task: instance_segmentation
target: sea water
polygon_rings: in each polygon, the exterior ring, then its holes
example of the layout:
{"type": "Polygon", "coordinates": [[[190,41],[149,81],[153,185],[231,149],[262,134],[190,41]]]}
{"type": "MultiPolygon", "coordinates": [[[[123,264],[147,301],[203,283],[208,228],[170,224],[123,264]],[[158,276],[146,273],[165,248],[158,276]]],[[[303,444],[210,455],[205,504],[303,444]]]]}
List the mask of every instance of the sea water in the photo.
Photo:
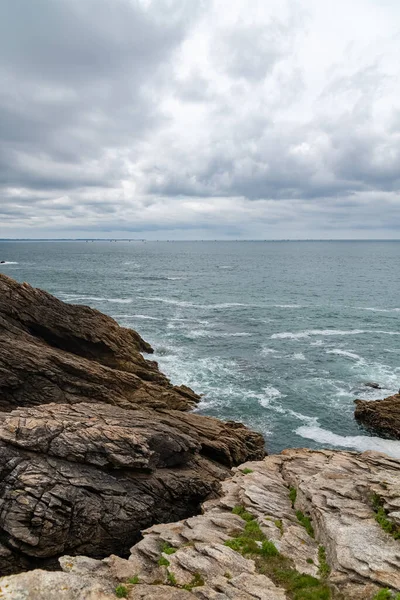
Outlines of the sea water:
{"type": "Polygon", "coordinates": [[[90,305],[114,317],[121,325],[135,329],[153,346],[160,367],[174,383],[187,385],[203,395],[197,409],[199,413],[243,422],[264,434],[268,450],[274,453],[286,447],[336,447],[360,450],[375,449],[400,457],[400,442],[374,437],[356,423],[354,417],[354,398],[376,399],[388,396],[400,387],[400,242],[96,242],[0,242],[0,272],[48,291],[66,302],[90,305]],[[377,382],[383,389],[375,390],[364,386],[369,381],[377,382]]]}

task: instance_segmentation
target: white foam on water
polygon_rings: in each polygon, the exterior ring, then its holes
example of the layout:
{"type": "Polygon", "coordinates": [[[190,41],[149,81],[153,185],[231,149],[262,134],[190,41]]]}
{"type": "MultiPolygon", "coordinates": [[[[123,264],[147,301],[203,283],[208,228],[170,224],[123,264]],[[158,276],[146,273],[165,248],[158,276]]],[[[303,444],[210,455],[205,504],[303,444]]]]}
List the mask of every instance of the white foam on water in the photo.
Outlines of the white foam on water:
{"type": "Polygon", "coordinates": [[[300,360],[306,360],[306,359],[303,353],[299,352],[301,353],[296,353],[293,355],[293,359],[300,360]]]}
{"type": "Polygon", "coordinates": [[[181,276],[171,277],[173,276],[169,276],[165,278],[168,280],[183,280],[187,279],[187,277],[181,276]]]}
{"type": "Polygon", "coordinates": [[[115,315],[114,313],[113,318],[130,318],[134,319],[147,320],[162,321],[162,319],[147,315],[137,314],[132,315],[126,314],[119,314],[115,315]]]}
{"type": "Polygon", "coordinates": [[[193,330],[189,331],[186,335],[192,338],[209,338],[230,337],[248,337],[253,335],[247,332],[219,332],[201,329],[197,330],[193,330]]]}
{"type": "Polygon", "coordinates": [[[385,313],[396,312],[400,312],[400,308],[393,308],[387,309],[383,308],[367,307],[356,307],[357,309],[362,310],[370,311],[375,312],[381,312],[385,313]]]}
{"type": "Polygon", "coordinates": [[[88,296],[84,295],[70,294],[65,294],[67,293],[63,294],[59,294],[64,297],[66,301],[72,301],[70,302],[77,301],[87,301],[85,300],[94,301],[106,301],[107,299],[103,297],[88,296]]]}
{"type": "Polygon", "coordinates": [[[315,441],[322,446],[328,444],[335,447],[342,447],[349,448],[360,451],[364,451],[373,450],[387,454],[395,458],[400,458],[400,441],[382,439],[378,437],[360,436],[345,436],[339,435],[315,425],[311,426],[306,425],[296,429],[295,433],[301,437],[315,441]]]}
{"type": "Polygon", "coordinates": [[[302,306],[298,304],[273,304],[275,305],[271,305],[271,307],[282,308],[292,308],[297,309],[302,308],[302,306]]]}
{"type": "Polygon", "coordinates": [[[228,265],[221,265],[217,267],[220,269],[230,270],[234,269],[234,266],[228,265]]]}
{"type": "Polygon", "coordinates": [[[333,349],[329,350],[325,350],[326,354],[332,354],[347,357],[362,362],[366,362],[363,358],[356,354],[349,351],[344,350],[340,349],[333,349]]]}
{"type": "Polygon", "coordinates": [[[136,269],[141,268],[141,266],[140,264],[136,262],[127,261],[122,264],[127,265],[128,265],[132,268],[136,269]]]}
{"type": "Polygon", "coordinates": [[[263,355],[276,354],[279,353],[274,349],[267,347],[263,346],[261,350],[261,354],[263,355]]]}
{"type": "Polygon", "coordinates": [[[106,301],[111,303],[124,304],[129,304],[133,302],[132,298],[107,298],[106,301]]]}
{"type": "Polygon", "coordinates": [[[212,304],[196,304],[191,302],[178,300],[169,298],[157,297],[143,297],[143,299],[148,300],[155,301],[182,307],[190,307],[199,308],[207,310],[212,309],[218,309],[235,307],[248,306],[256,306],[243,303],[238,303],[234,302],[230,303],[212,304]]]}
{"type": "Polygon", "coordinates": [[[312,346],[323,346],[324,344],[323,340],[317,340],[312,342],[309,344],[312,346]]]}
{"type": "Polygon", "coordinates": [[[361,330],[357,329],[351,330],[333,330],[328,329],[324,330],[309,330],[301,331],[296,333],[292,332],[286,332],[276,333],[271,336],[271,339],[290,339],[297,340],[307,338],[314,336],[345,336],[349,335],[372,334],[400,335],[400,332],[387,331],[383,330],[361,330]]]}
{"type": "Polygon", "coordinates": [[[282,393],[278,389],[273,386],[268,386],[263,389],[263,394],[257,399],[260,405],[265,408],[271,408],[272,401],[278,398],[282,397],[282,393]]]}
{"type": "Polygon", "coordinates": [[[352,335],[356,335],[365,333],[365,330],[354,330],[307,330],[295,333],[291,332],[285,332],[273,334],[270,339],[291,339],[296,340],[306,338],[313,336],[333,336],[352,335]]]}
{"type": "Polygon", "coordinates": [[[6,265],[14,265],[19,264],[18,262],[14,261],[5,261],[0,264],[0,267],[6,265]]]}

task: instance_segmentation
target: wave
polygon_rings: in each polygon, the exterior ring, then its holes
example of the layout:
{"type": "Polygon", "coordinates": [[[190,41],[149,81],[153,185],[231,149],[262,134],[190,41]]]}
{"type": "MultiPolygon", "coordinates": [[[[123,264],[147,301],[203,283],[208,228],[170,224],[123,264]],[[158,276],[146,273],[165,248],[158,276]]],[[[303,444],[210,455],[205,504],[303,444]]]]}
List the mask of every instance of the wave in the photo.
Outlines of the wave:
{"type": "Polygon", "coordinates": [[[396,332],[379,330],[361,330],[357,329],[351,330],[333,330],[328,329],[324,330],[307,330],[295,333],[293,332],[286,332],[276,333],[271,336],[271,339],[290,339],[297,340],[314,336],[342,336],[349,335],[372,334],[400,335],[400,333],[396,332]]]}
{"type": "Polygon", "coordinates": [[[1,263],[0,262],[0,266],[9,265],[14,265],[19,264],[18,262],[14,261],[5,261],[1,263]]]}
{"type": "Polygon", "coordinates": [[[364,359],[358,355],[354,353],[345,350],[337,349],[332,349],[330,350],[326,350],[326,354],[331,354],[343,356],[364,362],[364,359]]]}
{"type": "Polygon", "coordinates": [[[355,307],[359,310],[363,310],[375,312],[381,312],[385,313],[396,312],[400,312],[400,308],[392,308],[388,309],[371,307],[355,307]]]}
{"type": "Polygon", "coordinates": [[[270,305],[271,307],[282,308],[294,308],[299,309],[297,308],[302,308],[302,306],[298,304],[273,304],[275,305],[270,305]]]}
{"type": "Polygon", "coordinates": [[[277,354],[277,351],[274,349],[267,347],[262,347],[261,352],[262,355],[277,354]]]}
{"type": "Polygon", "coordinates": [[[303,353],[299,352],[301,353],[295,353],[293,356],[294,359],[299,360],[306,360],[306,359],[303,353]]]}
{"type": "Polygon", "coordinates": [[[245,337],[252,336],[252,334],[247,332],[218,332],[206,330],[200,330],[192,330],[186,334],[190,337],[195,338],[207,337],[206,338],[229,337],[245,337]]]}
{"type": "Polygon", "coordinates": [[[187,301],[173,299],[160,297],[143,297],[143,299],[148,300],[184,307],[191,307],[205,309],[215,309],[235,307],[244,306],[252,306],[242,303],[231,303],[211,304],[207,305],[197,304],[187,301]]]}
{"type": "Polygon", "coordinates": [[[63,297],[67,301],[88,301],[105,302],[125,304],[129,304],[133,301],[132,298],[111,298],[92,296],[82,295],[76,294],[60,293],[59,295],[63,297]]]}
{"type": "Polygon", "coordinates": [[[232,270],[236,267],[228,265],[227,265],[221,265],[216,268],[227,270],[232,270]]]}
{"type": "Polygon", "coordinates": [[[362,452],[372,450],[385,453],[396,458],[400,458],[400,441],[389,440],[371,436],[344,436],[336,434],[328,430],[322,428],[317,425],[312,426],[302,426],[295,430],[296,434],[304,438],[313,440],[322,446],[327,444],[336,447],[342,447],[354,449],[362,452]]]}
{"type": "Polygon", "coordinates": [[[127,265],[128,265],[132,268],[138,269],[136,268],[141,268],[141,266],[140,264],[136,262],[127,261],[122,264],[127,265]]]}
{"type": "Polygon", "coordinates": [[[282,397],[282,393],[278,389],[273,386],[268,386],[264,388],[263,389],[263,394],[259,396],[258,400],[260,405],[265,408],[271,408],[271,402],[276,399],[280,397],[282,397]]]}
{"type": "Polygon", "coordinates": [[[147,320],[162,321],[162,319],[160,318],[155,317],[147,315],[137,314],[132,315],[126,314],[122,314],[115,315],[114,313],[113,318],[130,318],[134,319],[147,320]]]}

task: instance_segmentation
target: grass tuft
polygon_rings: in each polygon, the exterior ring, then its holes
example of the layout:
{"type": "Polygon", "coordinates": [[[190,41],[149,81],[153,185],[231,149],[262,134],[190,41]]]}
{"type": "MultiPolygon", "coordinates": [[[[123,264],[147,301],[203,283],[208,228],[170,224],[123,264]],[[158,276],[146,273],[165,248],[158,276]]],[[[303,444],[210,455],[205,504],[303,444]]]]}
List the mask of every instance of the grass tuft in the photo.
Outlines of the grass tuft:
{"type": "Polygon", "coordinates": [[[139,584],[139,577],[140,576],[136,575],[133,577],[128,579],[128,583],[135,585],[135,584],[139,584]]]}
{"type": "Polygon", "coordinates": [[[400,540],[400,527],[398,526],[388,518],[386,510],[384,508],[382,499],[379,495],[375,493],[372,497],[372,506],[375,513],[375,519],[384,531],[390,535],[395,539],[400,540]]]}
{"type": "Polygon", "coordinates": [[[294,508],[297,496],[297,492],[296,488],[292,487],[290,487],[289,494],[289,499],[290,499],[292,504],[292,508],[294,508]]]}
{"type": "Polygon", "coordinates": [[[158,561],[158,565],[161,566],[169,566],[170,564],[170,562],[163,556],[161,556],[158,561]]]}
{"type": "Polygon", "coordinates": [[[246,474],[250,474],[254,472],[253,470],[248,468],[245,468],[241,470],[242,473],[246,475],[246,474]]]}
{"type": "Polygon", "coordinates": [[[394,595],[389,588],[384,588],[377,592],[374,596],[372,600],[400,600],[400,593],[394,595]]]}
{"type": "Polygon", "coordinates": [[[171,546],[171,545],[166,542],[164,542],[162,546],[161,552],[165,554],[170,555],[174,554],[177,550],[178,549],[171,546]]]}
{"type": "Polygon", "coordinates": [[[120,584],[115,589],[115,594],[117,598],[126,598],[128,595],[128,590],[125,586],[120,584]]]}
{"type": "Polygon", "coordinates": [[[319,570],[319,574],[322,579],[326,579],[329,575],[331,571],[331,570],[327,561],[326,555],[326,551],[324,546],[319,546],[318,550],[319,570]]]}
{"type": "Polygon", "coordinates": [[[244,507],[240,505],[236,505],[232,510],[232,513],[235,514],[239,516],[246,521],[250,521],[254,520],[254,516],[250,513],[246,511],[244,507]]]}
{"type": "Polygon", "coordinates": [[[314,538],[315,536],[313,527],[311,521],[310,517],[306,516],[302,511],[298,510],[296,512],[296,516],[300,524],[305,528],[307,532],[310,537],[314,538]]]}

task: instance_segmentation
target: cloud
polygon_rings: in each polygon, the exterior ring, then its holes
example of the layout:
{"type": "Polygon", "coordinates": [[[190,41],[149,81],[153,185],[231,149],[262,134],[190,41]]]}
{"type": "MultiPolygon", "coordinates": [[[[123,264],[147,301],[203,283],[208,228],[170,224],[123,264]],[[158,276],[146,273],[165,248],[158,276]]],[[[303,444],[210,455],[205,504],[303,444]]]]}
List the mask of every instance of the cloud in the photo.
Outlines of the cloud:
{"type": "Polygon", "coordinates": [[[0,4],[0,236],[74,237],[78,232],[111,234],[139,232],[148,237],[294,238],[309,237],[398,237],[400,222],[400,84],[398,60],[400,38],[396,29],[400,8],[391,0],[380,6],[370,0],[355,0],[350,9],[344,0],[337,1],[334,14],[322,10],[318,0],[289,1],[233,0],[228,6],[215,0],[112,0],[19,0],[0,4]]]}

